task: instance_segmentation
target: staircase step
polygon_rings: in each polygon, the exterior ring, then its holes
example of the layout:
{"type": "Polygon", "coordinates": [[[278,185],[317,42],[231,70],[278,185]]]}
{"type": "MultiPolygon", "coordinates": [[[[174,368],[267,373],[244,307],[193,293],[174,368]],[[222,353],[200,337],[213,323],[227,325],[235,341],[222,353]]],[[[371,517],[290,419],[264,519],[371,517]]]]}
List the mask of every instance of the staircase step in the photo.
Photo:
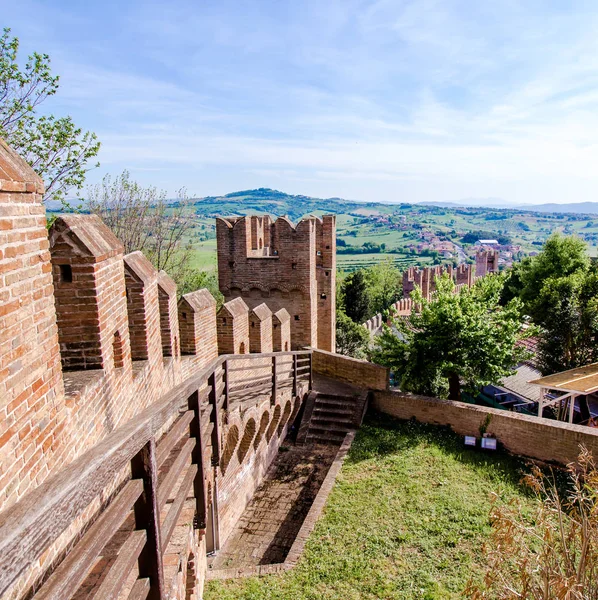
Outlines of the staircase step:
{"type": "Polygon", "coordinates": [[[310,433],[307,437],[307,441],[324,444],[329,444],[340,445],[344,439],[344,436],[335,437],[322,434],[314,434],[310,433]]]}
{"type": "Polygon", "coordinates": [[[340,400],[343,402],[347,402],[347,400],[352,401],[358,400],[360,396],[343,396],[343,394],[324,394],[321,392],[317,392],[319,398],[330,400],[340,400]]]}
{"type": "Polygon", "coordinates": [[[329,407],[316,405],[313,412],[314,415],[332,415],[341,417],[342,416],[353,416],[355,411],[355,407],[347,408],[334,407],[329,407]]]}
{"type": "Polygon", "coordinates": [[[355,428],[350,426],[340,424],[330,423],[312,423],[310,428],[309,433],[316,432],[325,432],[336,433],[344,435],[348,431],[355,428]]]}
{"type": "Polygon", "coordinates": [[[349,409],[354,408],[356,404],[353,402],[348,402],[347,399],[340,401],[341,400],[323,399],[318,398],[316,401],[316,408],[320,408],[325,407],[332,409],[349,409]]]}
{"type": "Polygon", "coordinates": [[[329,426],[333,428],[345,427],[345,428],[353,426],[353,420],[349,418],[335,417],[316,415],[312,416],[312,423],[314,427],[325,427],[329,426]]]}

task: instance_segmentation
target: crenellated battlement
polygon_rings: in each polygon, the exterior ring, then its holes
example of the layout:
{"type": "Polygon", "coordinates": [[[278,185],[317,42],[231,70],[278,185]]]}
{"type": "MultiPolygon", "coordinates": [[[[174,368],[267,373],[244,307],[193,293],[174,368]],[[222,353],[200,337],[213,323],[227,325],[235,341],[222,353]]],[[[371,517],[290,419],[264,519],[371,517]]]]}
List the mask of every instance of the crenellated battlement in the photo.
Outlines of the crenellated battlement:
{"type": "MultiPolygon", "coordinates": [[[[42,199],[43,183],[27,164],[0,140],[0,416],[0,511],[12,510],[24,498],[92,452],[105,442],[142,419],[144,435],[156,441],[178,421],[173,433],[182,435],[180,402],[193,402],[184,395],[177,401],[176,395],[191,381],[200,381],[194,391],[205,395],[205,405],[196,413],[201,422],[196,459],[202,464],[201,493],[206,511],[218,493],[219,525],[213,525],[225,538],[283,441],[289,419],[297,414],[311,381],[307,373],[297,376],[297,355],[286,354],[287,364],[276,355],[240,356],[252,351],[249,327],[250,307],[239,297],[232,298],[216,313],[216,301],[207,290],[196,290],[178,299],[176,283],[163,271],[158,271],[140,251],[124,255],[124,247],[96,215],[70,214],[58,216],[48,231],[42,199]],[[230,457],[234,429],[254,431],[245,421],[264,420],[281,435],[268,434],[247,460],[258,461],[249,471],[240,452],[230,457]],[[253,412],[240,415],[241,392],[236,382],[248,378],[262,386],[253,394],[253,412]],[[167,411],[154,408],[175,392],[167,411]],[[206,381],[208,367],[220,378],[217,383],[206,381]],[[229,373],[227,363],[237,359],[237,366],[229,373]],[[217,410],[214,406],[226,406],[226,418],[217,410]],[[154,410],[159,411],[148,421],[143,416],[154,410]],[[285,384],[271,389],[273,379],[285,384]]],[[[303,286],[315,293],[325,290],[318,273],[328,268],[330,248],[316,251],[333,229],[329,219],[309,219],[293,228],[285,218],[272,224],[269,217],[247,219],[247,238],[241,221],[226,224],[247,241],[246,257],[265,256],[288,238],[296,238],[299,272],[306,267],[307,255],[313,254],[303,286]],[[298,250],[304,238],[309,242],[304,258],[298,250]]],[[[42,558],[31,568],[15,576],[14,584],[21,592],[33,587],[131,473],[131,464],[128,469],[108,470],[84,510],[73,517],[64,535],[45,548],[42,558]]],[[[291,347],[290,316],[284,306],[261,306],[251,310],[252,323],[259,321],[260,345],[253,351],[272,352],[272,347],[287,350],[291,347]]],[[[204,532],[192,529],[196,546],[205,548],[204,532]]],[[[286,252],[278,261],[287,264],[286,252]]],[[[182,423],[189,426],[189,412],[182,423]]]]}
{"type": "Polygon", "coordinates": [[[476,253],[476,274],[479,278],[491,273],[497,273],[499,270],[499,254],[498,250],[488,249],[480,250],[476,253]]]}
{"type": "Polygon", "coordinates": [[[334,215],[325,215],[321,218],[310,216],[303,219],[295,226],[287,217],[282,216],[273,221],[268,215],[217,219],[217,238],[219,286],[227,301],[241,296],[251,310],[264,302],[273,313],[285,308],[290,316],[290,327],[294,348],[309,346],[333,351],[335,343],[336,247],[336,220],[334,215]]]}

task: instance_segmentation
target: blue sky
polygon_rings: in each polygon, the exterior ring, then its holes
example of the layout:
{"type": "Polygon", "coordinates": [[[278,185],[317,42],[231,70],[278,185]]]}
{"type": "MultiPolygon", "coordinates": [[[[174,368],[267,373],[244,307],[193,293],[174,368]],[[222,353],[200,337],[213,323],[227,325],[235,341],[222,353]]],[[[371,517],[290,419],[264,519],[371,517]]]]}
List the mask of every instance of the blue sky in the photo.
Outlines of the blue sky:
{"type": "Polygon", "coordinates": [[[112,2],[0,0],[1,23],[21,39],[23,54],[35,50],[48,53],[62,82],[58,95],[44,105],[49,112],[72,115],[80,126],[95,131],[102,142],[101,167],[88,175],[91,183],[127,167],[138,180],[173,192],[184,185],[192,195],[218,194],[254,187],[272,187],[292,193],[366,200],[411,201],[498,197],[517,203],[598,201],[598,3],[543,0],[484,2],[463,1],[335,0],[112,2]]]}

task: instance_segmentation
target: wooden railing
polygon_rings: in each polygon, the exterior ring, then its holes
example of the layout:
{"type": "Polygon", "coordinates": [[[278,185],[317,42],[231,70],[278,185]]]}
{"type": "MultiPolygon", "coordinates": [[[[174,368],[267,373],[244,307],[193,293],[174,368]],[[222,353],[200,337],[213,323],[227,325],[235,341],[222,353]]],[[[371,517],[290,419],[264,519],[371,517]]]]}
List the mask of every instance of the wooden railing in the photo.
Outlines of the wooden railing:
{"type": "Polygon", "coordinates": [[[21,577],[27,574],[72,524],[84,525],[83,516],[90,505],[108,486],[115,486],[117,491],[45,580],[29,596],[39,600],[71,598],[81,587],[106,544],[130,519],[132,526],[114,559],[104,572],[102,581],[94,591],[94,600],[118,597],[134,570],[138,570],[138,576],[129,592],[129,599],[166,599],[163,557],[187,498],[195,498],[195,528],[205,529],[207,501],[204,483],[211,467],[219,463],[220,433],[223,416],[238,404],[269,393],[273,404],[280,389],[289,388],[296,395],[300,381],[312,387],[312,353],[307,351],[246,355],[223,355],[208,367],[175,388],[159,401],[141,413],[0,515],[0,597],[21,577]],[[165,517],[161,518],[166,501],[172,499],[165,517]],[[155,438],[171,423],[170,429],[159,439],[155,438]]]}

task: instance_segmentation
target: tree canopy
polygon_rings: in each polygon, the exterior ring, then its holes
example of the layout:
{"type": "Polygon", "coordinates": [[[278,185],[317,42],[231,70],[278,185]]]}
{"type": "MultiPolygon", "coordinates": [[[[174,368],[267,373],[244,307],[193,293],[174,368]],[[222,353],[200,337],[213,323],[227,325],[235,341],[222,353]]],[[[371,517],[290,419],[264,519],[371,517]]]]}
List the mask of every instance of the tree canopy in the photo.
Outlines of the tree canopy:
{"type": "Polygon", "coordinates": [[[24,66],[20,66],[18,61],[19,39],[11,36],[9,28],[5,28],[0,39],[0,134],[32,167],[43,178],[45,185],[44,200],[64,200],[69,188],[82,189],[88,169],[87,163],[98,154],[100,145],[95,134],[77,127],[70,116],[38,115],[38,109],[43,102],[59,90],[59,77],[52,74],[49,55],[34,53],[29,56],[24,66]]]}
{"type": "Polygon", "coordinates": [[[511,373],[512,368],[525,357],[525,351],[515,344],[524,335],[520,301],[516,299],[503,307],[499,303],[503,281],[502,277],[488,277],[478,281],[471,289],[465,288],[456,293],[453,281],[446,275],[436,280],[436,292],[431,300],[425,299],[418,288],[411,295],[419,309],[406,318],[394,318],[392,327],[386,327],[378,338],[372,354],[374,361],[394,369],[403,390],[422,394],[460,399],[461,385],[470,393],[477,393],[481,386],[497,382],[511,373]]]}
{"type": "Polygon", "coordinates": [[[555,233],[547,241],[538,256],[527,258],[513,267],[506,283],[502,299],[504,303],[515,296],[522,300],[525,311],[541,329],[538,346],[538,366],[545,375],[583,365],[598,360],[598,271],[589,258],[586,244],[579,238],[555,233]]]}

